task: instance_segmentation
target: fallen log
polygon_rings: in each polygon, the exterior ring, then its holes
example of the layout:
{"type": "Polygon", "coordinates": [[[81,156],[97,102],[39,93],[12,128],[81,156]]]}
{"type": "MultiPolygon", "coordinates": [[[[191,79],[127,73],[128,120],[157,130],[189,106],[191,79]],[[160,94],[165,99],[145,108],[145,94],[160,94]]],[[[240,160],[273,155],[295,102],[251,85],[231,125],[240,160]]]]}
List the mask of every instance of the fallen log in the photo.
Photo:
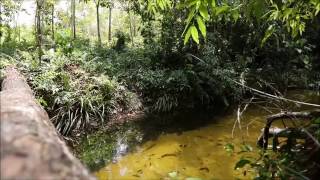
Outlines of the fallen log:
{"type": "MultiPolygon", "coordinates": [[[[271,137],[275,137],[273,145],[277,144],[277,138],[280,137],[288,137],[293,134],[297,134],[295,135],[300,136],[303,138],[307,136],[307,132],[294,128],[278,129],[280,128],[273,128],[270,130],[271,126],[274,121],[284,119],[299,120],[303,119],[310,120],[316,117],[320,117],[320,110],[318,109],[316,110],[305,112],[283,112],[276,114],[267,117],[267,121],[262,133],[259,138],[257,144],[265,149],[267,149],[268,145],[268,139],[271,137]]],[[[275,147],[272,148],[275,150],[275,147]]]]}
{"type": "Polygon", "coordinates": [[[83,165],[70,152],[64,141],[60,138],[54,127],[50,121],[46,112],[36,101],[30,88],[23,78],[14,67],[8,67],[5,72],[0,95],[1,101],[0,105],[1,113],[1,147],[1,179],[28,179],[32,180],[37,179],[42,180],[79,179],[88,180],[95,179],[83,165]]]}

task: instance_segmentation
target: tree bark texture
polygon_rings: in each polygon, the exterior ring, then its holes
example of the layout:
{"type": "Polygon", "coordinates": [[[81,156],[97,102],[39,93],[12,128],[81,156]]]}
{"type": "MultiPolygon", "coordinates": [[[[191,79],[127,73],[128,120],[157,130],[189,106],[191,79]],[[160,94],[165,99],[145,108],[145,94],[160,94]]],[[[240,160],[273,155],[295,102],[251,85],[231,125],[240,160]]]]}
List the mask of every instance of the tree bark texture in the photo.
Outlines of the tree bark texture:
{"type": "Polygon", "coordinates": [[[52,39],[54,42],[55,38],[54,23],[54,10],[55,8],[53,3],[52,5],[51,9],[52,7],[51,12],[51,27],[52,39]]]}
{"type": "Polygon", "coordinates": [[[100,2],[98,1],[96,5],[96,13],[97,23],[97,27],[98,41],[98,45],[100,48],[101,44],[101,40],[100,27],[100,21],[99,10],[100,2]]]}
{"type": "Polygon", "coordinates": [[[108,39],[110,43],[112,39],[111,35],[112,35],[111,29],[112,31],[112,26],[111,28],[112,24],[112,8],[110,4],[109,11],[109,23],[108,38],[108,39]]]}
{"type": "Polygon", "coordinates": [[[42,46],[42,40],[41,23],[41,11],[43,3],[44,2],[39,2],[39,0],[36,1],[36,5],[35,22],[35,30],[36,44],[38,51],[38,55],[39,63],[41,63],[41,56],[43,55],[42,46]]]}
{"type": "Polygon", "coordinates": [[[14,67],[8,67],[4,75],[4,80],[2,84],[2,90],[0,94],[1,102],[0,106],[1,108],[1,147],[1,180],[17,179],[48,180],[77,179],[89,180],[94,179],[86,168],[71,154],[64,141],[61,140],[53,125],[50,121],[46,112],[36,101],[32,91],[23,78],[14,67]]]}
{"type": "Polygon", "coordinates": [[[75,11],[76,5],[75,4],[75,0],[72,0],[71,5],[72,11],[72,15],[71,19],[72,23],[72,27],[71,27],[73,39],[76,39],[76,28],[75,15],[75,11]]]}

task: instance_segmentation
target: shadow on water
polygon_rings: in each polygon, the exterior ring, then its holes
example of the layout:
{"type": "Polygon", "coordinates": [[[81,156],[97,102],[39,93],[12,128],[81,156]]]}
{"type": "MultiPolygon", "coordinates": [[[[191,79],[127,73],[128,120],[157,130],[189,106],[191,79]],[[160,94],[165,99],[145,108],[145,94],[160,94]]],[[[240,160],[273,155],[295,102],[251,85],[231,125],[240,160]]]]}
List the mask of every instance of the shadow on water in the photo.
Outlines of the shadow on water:
{"type": "Polygon", "coordinates": [[[146,116],[143,120],[141,120],[136,123],[144,134],[143,138],[143,142],[158,139],[159,135],[171,133],[175,133],[180,136],[183,132],[192,130],[204,127],[215,122],[220,113],[221,117],[227,110],[226,108],[224,111],[219,111],[219,114],[217,111],[211,112],[200,110],[196,110],[185,112],[180,112],[172,114],[160,114],[154,115],[150,114],[146,116]]]}

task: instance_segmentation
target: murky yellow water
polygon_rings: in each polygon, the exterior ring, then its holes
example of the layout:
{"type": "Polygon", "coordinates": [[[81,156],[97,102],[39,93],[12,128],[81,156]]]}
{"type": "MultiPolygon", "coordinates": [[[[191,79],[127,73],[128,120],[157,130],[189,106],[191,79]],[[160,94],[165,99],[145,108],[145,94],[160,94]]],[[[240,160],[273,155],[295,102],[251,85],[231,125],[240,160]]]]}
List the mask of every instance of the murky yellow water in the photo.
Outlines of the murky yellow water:
{"type": "MultiPolygon", "coordinates": [[[[264,125],[266,112],[256,107],[251,106],[254,108],[249,108],[241,119],[242,123],[241,130],[237,126],[233,139],[231,134],[236,117],[236,113],[230,112],[230,114],[220,118],[216,118],[212,124],[195,130],[186,131],[179,135],[175,133],[169,134],[164,134],[160,136],[155,140],[149,141],[140,146],[133,152],[123,157],[116,163],[111,163],[97,172],[96,175],[100,180],[116,180],[143,179],[147,180],[158,179],[165,179],[169,177],[168,173],[177,172],[178,179],[184,179],[191,177],[206,179],[251,179],[255,175],[247,171],[244,174],[244,169],[234,170],[234,166],[243,154],[235,153],[231,154],[227,153],[224,147],[227,143],[233,143],[236,147],[235,152],[240,152],[240,147],[244,141],[255,149],[257,149],[256,145],[256,141],[261,129],[264,125]]],[[[319,95],[314,96],[320,100],[319,95]]],[[[314,101],[313,97],[310,101],[314,101]]]]}

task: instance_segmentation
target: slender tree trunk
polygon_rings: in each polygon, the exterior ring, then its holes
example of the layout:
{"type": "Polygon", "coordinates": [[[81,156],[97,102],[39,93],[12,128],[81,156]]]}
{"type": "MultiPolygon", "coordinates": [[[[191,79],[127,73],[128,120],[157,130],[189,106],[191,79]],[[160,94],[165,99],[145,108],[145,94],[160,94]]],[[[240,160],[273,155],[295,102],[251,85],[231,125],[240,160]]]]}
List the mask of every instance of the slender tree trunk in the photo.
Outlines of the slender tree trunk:
{"type": "Polygon", "coordinates": [[[132,20],[133,24],[133,36],[136,37],[136,21],[135,16],[132,16],[133,22],[132,20]]]}
{"type": "Polygon", "coordinates": [[[130,24],[129,22],[130,30],[130,36],[132,45],[134,45],[133,36],[133,29],[132,24],[133,26],[132,22],[132,18],[131,15],[130,10],[128,10],[129,20],[130,24]]]}
{"type": "Polygon", "coordinates": [[[55,36],[54,25],[54,4],[52,4],[51,17],[51,26],[52,40],[54,41],[55,36]]]}
{"type": "Polygon", "coordinates": [[[109,24],[108,39],[110,43],[112,39],[111,36],[112,32],[111,34],[111,28],[112,22],[111,24],[112,20],[112,8],[110,5],[109,10],[109,24]]]}
{"type": "Polygon", "coordinates": [[[75,9],[76,5],[75,4],[75,0],[72,0],[71,2],[72,16],[71,18],[72,26],[71,28],[72,32],[73,39],[76,39],[76,30],[75,15],[75,9]]]}
{"type": "MultiPolygon", "coordinates": [[[[2,30],[3,29],[2,25],[3,27],[2,22],[2,16],[0,16],[0,47],[2,47],[1,38],[2,40],[2,32],[3,34],[2,30]]],[[[2,6],[0,3],[0,14],[2,14],[2,6]]]]}
{"type": "Polygon", "coordinates": [[[98,46],[101,47],[101,39],[100,28],[100,24],[99,11],[99,7],[100,5],[99,0],[96,5],[96,12],[97,24],[97,28],[98,42],[98,46]]]}
{"type": "Polygon", "coordinates": [[[14,41],[16,41],[16,37],[18,37],[18,39],[19,39],[18,35],[19,37],[18,24],[18,12],[16,12],[14,16],[15,24],[15,28],[14,32],[15,30],[14,37],[14,41]]]}
{"type": "Polygon", "coordinates": [[[38,58],[40,64],[41,62],[41,57],[43,53],[42,48],[42,41],[41,24],[41,5],[39,1],[40,0],[37,0],[36,3],[35,24],[35,30],[36,30],[35,32],[36,44],[38,51],[38,58]]]}
{"type": "Polygon", "coordinates": [[[21,42],[21,27],[19,25],[18,30],[18,41],[21,42]]]}

